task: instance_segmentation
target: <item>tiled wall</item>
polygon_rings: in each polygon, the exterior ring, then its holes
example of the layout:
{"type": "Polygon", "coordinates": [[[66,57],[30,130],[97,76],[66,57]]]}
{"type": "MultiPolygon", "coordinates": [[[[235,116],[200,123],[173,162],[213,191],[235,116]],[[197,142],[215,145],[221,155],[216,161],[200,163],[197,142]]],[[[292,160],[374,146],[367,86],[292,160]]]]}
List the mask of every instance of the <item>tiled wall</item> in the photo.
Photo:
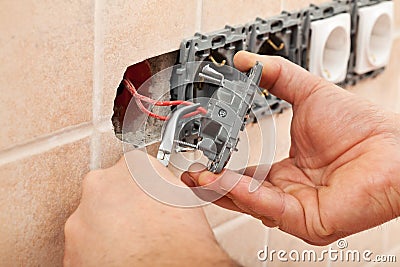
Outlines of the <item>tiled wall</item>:
{"type": "MultiPolygon", "coordinates": [[[[189,0],[182,1],[162,0],[138,0],[128,1],[116,0],[80,1],[19,1],[5,0],[0,3],[0,101],[0,210],[0,266],[61,266],[63,250],[63,223],[79,202],[81,179],[88,170],[112,165],[121,154],[122,147],[113,135],[110,122],[115,91],[127,66],[131,65],[144,59],[177,49],[182,38],[191,36],[196,31],[209,31],[221,28],[226,23],[244,23],[253,19],[257,16],[266,17],[277,14],[283,9],[297,9],[307,6],[312,0],[189,0]]],[[[256,251],[268,244],[274,248],[304,248],[309,246],[275,229],[269,230],[256,221],[248,217],[209,206],[206,211],[219,241],[235,259],[249,266],[263,266],[256,259],[256,251]]],[[[400,46],[400,3],[396,0],[396,36],[391,63],[387,71],[377,79],[365,82],[350,90],[365,96],[389,109],[400,111],[400,78],[398,74],[400,46]]],[[[352,248],[363,247],[394,253],[400,252],[399,242],[400,226],[396,221],[347,239],[352,248]]],[[[288,137],[290,110],[276,117],[278,133],[277,158],[285,157],[289,146],[288,137]]],[[[340,266],[336,263],[324,263],[323,266],[340,266]]],[[[267,266],[279,266],[274,263],[267,266]]]]}

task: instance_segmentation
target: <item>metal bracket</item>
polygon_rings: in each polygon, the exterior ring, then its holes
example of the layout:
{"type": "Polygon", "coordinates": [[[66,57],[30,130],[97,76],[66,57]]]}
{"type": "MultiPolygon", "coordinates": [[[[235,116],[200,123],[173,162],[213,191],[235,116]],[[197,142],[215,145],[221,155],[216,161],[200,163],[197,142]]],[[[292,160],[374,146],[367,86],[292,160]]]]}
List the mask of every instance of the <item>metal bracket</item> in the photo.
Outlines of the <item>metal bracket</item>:
{"type": "Polygon", "coordinates": [[[194,104],[192,105],[183,107],[173,112],[166,125],[162,136],[162,140],[159,147],[157,158],[163,165],[167,166],[169,162],[172,151],[174,147],[175,140],[177,140],[179,130],[182,126],[182,119],[184,115],[195,111],[201,104],[194,104]]]}

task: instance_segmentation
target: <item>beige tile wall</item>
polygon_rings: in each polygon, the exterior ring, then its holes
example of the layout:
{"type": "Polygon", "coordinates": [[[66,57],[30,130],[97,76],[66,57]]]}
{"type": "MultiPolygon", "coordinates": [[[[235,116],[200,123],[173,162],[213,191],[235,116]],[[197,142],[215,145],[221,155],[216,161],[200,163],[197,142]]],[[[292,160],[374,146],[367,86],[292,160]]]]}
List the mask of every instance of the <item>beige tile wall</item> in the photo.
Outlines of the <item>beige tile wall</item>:
{"type": "Polygon", "coordinates": [[[61,146],[55,147],[46,152],[17,160],[0,166],[1,179],[0,194],[1,198],[0,205],[0,246],[1,250],[0,261],[0,266],[60,266],[62,261],[63,239],[63,225],[66,219],[77,206],[80,198],[80,187],[82,176],[89,171],[90,151],[90,138],[86,138],[61,146]]]}
{"type": "Polygon", "coordinates": [[[189,36],[200,29],[201,6],[197,0],[189,0],[181,1],[167,0],[127,1],[121,0],[117,1],[111,0],[107,0],[98,8],[99,24],[102,37],[97,38],[96,43],[99,47],[99,54],[102,58],[98,67],[101,74],[99,85],[102,89],[103,95],[103,102],[98,102],[101,106],[101,115],[108,116],[112,110],[115,90],[118,86],[126,67],[145,59],[178,49],[182,39],[189,36]]]}
{"type": "Polygon", "coordinates": [[[17,1],[7,0],[1,2],[0,15],[0,43],[1,47],[0,58],[0,83],[2,87],[0,110],[0,119],[2,126],[0,133],[0,149],[5,149],[70,126],[86,122],[92,120],[92,106],[91,102],[93,82],[92,76],[93,62],[93,18],[94,4],[89,1],[78,1],[74,4],[63,3],[55,4],[51,1],[42,1],[23,4],[17,1]]]}
{"type": "MultiPolygon", "coordinates": [[[[63,252],[63,225],[67,217],[77,205],[80,195],[80,180],[89,169],[111,166],[122,153],[122,146],[113,136],[110,121],[115,91],[126,67],[146,58],[178,49],[181,38],[190,36],[195,32],[216,30],[226,24],[244,23],[258,16],[264,17],[277,14],[283,9],[291,10],[305,7],[312,1],[270,0],[235,1],[231,0],[143,1],[47,1],[34,1],[30,0],[23,2],[6,0],[0,2],[0,84],[2,91],[0,98],[0,178],[0,266],[60,266],[63,252]]],[[[307,247],[303,242],[274,230],[269,230],[253,219],[211,206],[207,208],[207,214],[219,241],[235,259],[249,266],[256,266],[256,252],[265,245],[293,248],[307,247]]],[[[400,82],[398,73],[400,44],[400,13],[398,1],[395,0],[396,7],[397,37],[393,51],[392,61],[386,73],[373,81],[364,82],[351,90],[382,104],[387,108],[400,111],[400,82]]],[[[355,247],[360,244],[384,251],[399,251],[398,238],[400,227],[396,220],[374,230],[373,234],[363,233],[348,239],[355,247]]],[[[288,150],[290,111],[275,117],[279,138],[277,142],[277,159],[284,158],[288,150]]]]}
{"type": "Polygon", "coordinates": [[[281,9],[281,5],[280,1],[269,1],[268,5],[265,5],[265,0],[225,0],[221,1],[209,0],[203,0],[202,6],[201,31],[206,32],[214,31],[222,28],[226,25],[244,24],[257,17],[265,18],[271,16],[279,14],[281,9]],[[250,8],[252,7],[258,7],[256,8],[250,8]]]}
{"type": "Polygon", "coordinates": [[[281,1],[283,10],[298,10],[307,7],[311,4],[320,4],[325,2],[329,2],[329,0],[283,0],[281,1]]]}

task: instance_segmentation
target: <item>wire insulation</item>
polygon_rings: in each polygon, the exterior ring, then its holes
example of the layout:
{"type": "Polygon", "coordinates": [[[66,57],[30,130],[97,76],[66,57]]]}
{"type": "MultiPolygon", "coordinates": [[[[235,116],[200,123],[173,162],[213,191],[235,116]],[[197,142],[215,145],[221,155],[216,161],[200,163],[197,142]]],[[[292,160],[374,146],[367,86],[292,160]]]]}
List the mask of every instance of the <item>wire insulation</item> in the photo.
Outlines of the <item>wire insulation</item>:
{"type": "MultiPolygon", "coordinates": [[[[149,110],[143,105],[142,101],[145,102],[149,103],[155,106],[168,106],[185,105],[187,106],[195,104],[192,102],[180,100],[170,101],[158,101],[145,96],[138,93],[136,89],[133,85],[130,80],[126,79],[122,79],[125,86],[135,99],[135,101],[141,111],[149,116],[163,121],[168,120],[168,117],[159,115],[154,113],[149,110]]],[[[199,114],[207,114],[207,110],[203,107],[199,107],[196,111],[189,113],[182,117],[187,118],[195,116],[199,114]]]]}

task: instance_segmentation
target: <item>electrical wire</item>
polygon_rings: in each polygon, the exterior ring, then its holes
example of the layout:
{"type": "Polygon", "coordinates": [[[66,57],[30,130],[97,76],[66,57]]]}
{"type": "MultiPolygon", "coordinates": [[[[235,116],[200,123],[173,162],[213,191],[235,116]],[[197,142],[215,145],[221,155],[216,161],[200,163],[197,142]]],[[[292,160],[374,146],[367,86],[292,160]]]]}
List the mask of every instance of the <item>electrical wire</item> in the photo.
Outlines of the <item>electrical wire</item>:
{"type": "MultiPolygon", "coordinates": [[[[125,86],[135,99],[135,101],[141,111],[149,116],[163,121],[168,120],[168,117],[156,114],[150,111],[143,105],[142,101],[145,102],[149,103],[155,106],[167,106],[184,105],[188,106],[189,105],[193,105],[194,103],[192,102],[180,100],[170,101],[158,101],[145,96],[138,93],[136,89],[129,79],[123,79],[123,82],[125,86]]],[[[207,110],[203,107],[199,107],[196,111],[189,113],[182,117],[187,118],[203,113],[201,114],[207,114],[207,110]]]]}

